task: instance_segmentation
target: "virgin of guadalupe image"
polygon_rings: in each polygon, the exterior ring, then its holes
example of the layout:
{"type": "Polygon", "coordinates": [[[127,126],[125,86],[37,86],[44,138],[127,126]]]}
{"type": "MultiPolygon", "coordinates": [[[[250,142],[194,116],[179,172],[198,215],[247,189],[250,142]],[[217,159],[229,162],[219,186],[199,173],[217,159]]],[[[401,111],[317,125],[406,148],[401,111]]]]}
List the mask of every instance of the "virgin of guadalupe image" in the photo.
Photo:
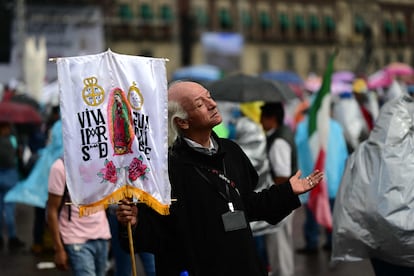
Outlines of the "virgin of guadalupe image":
{"type": "Polygon", "coordinates": [[[110,136],[114,151],[114,155],[123,155],[128,153],[132,153],[131,146],[134,138],[134,134],[133,129],[131,124],[132,120],[130,111],[131,109],[129,104],[123,92],[120,88],[116,88],[111,91],[108,106],[108,112],[109,128],[110,136]]]}

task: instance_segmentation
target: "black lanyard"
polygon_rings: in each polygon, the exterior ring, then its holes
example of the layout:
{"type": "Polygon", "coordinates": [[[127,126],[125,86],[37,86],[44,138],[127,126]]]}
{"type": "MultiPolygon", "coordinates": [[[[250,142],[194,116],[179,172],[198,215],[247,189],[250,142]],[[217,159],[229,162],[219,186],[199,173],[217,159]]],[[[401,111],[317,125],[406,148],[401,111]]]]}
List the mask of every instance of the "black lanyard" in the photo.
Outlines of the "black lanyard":
{"type": "MultiPolygon", "coordinates": [[[[223,180],[225,184],[225,188],[226,194],[222,193],[218,188],[216,185],[216,190],[221,197],[228,203],[229,209],[232,212],[234,212],[234,207],[230,194],[230,190],[229,186],[230,186],[235,189],[235,190],[240,197],[240,194],[238,190],[235,186],[235,182],[226,177],[225,173],[221,173],[217,170],[216,169],[204,168],[205,169],[209,171],[209,172],[217,175],[219,179],[223,180]]],[[[213,184],[203,172],[197,167],[195,167],[196,170],[204,180],[211,184],[213,184]]],[[[225,171],[225,166],[224,169],[225,171]]]]}

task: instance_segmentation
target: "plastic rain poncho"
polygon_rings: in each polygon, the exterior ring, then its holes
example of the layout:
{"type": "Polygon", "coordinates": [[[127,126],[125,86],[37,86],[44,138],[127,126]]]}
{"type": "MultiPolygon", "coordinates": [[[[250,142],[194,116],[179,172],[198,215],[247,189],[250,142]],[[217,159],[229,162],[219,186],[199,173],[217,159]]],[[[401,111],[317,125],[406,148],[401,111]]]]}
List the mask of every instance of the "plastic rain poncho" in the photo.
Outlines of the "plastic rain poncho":
{"type": "Polygon", "coordinates": [[[375,257],[394,264],[405,266],[414,266],[414,132],[414,100],[410,95],[405,94],[386,103],[381,110],[375,126],[367,140],[362,143],[349,158],[336,200],[334,209],[333,242],[332,261],[357,261],[367,258],[375,257]]]}

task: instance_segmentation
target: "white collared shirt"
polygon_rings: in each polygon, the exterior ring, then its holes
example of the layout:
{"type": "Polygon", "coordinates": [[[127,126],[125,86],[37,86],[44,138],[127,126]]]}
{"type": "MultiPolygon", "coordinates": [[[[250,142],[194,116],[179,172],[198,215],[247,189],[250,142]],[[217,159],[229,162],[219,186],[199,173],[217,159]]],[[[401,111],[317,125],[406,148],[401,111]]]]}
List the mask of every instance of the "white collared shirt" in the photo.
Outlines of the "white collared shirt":
{"type": "Polygon", "coordinates": [[[217,145],[215,141],[210,136],[209,143],[209,147],[207,148],[196,142],[188,138],[184,137],[185,141],[187,142],[189,146],[198,151],[206,154],[211,155],[215,154],[217,151],[217,145]]]}

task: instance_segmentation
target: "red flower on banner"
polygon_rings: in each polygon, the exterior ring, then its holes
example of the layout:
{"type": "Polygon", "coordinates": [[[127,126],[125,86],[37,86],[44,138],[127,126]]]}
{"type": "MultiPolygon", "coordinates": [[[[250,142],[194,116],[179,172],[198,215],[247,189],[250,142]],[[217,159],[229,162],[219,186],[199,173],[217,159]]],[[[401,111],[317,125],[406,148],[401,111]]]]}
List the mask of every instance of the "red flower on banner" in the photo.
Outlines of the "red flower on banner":
{"type": "Polygon", "coordinates": [[[105,167],[101,169],[99,173],[97,175],[104,179],[103,180],[102,182],[104,181],[108,181],[115,184],[117,180],[117,169],[113,163],[112,161],[105,160],[105,167]]]}
{"type": "Polygon", "coordinates": [[[129,169],[128,167],[129,178],[131,181],[135,181],[139,177],[145,175],[145,174],[147,171],[148,170],[146,165],[143,163],[141,158],[139,159],[135,157],[130,164],[129,169]]]}

